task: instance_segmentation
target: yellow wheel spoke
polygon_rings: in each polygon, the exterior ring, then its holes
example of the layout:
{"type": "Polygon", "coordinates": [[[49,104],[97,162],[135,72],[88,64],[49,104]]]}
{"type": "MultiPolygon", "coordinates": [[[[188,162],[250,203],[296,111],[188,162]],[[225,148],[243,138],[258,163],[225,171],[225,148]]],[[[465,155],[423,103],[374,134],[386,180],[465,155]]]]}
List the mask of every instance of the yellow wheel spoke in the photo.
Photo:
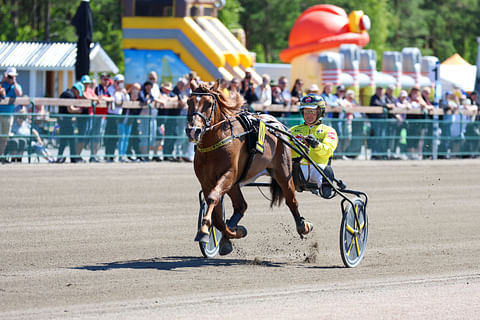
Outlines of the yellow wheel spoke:
{"type": "Polygon", "coordinates": [[[360,257],[360,250],[359,246],[358,237],[356,236],[353,238],[355,239],[357,254],[358,257],[360,257]]]}
{"type": "Polygon", "coordinates": [[[348,231],[353,235],[355,232],[355,230],[347,224],[346,225],[345,227],[347,231],[348,231]]]}
{"type": "Polygon", "coordinates": [[[364,230],[363,229],[365,226],[365,222],[363,222],[360,226],[360,230],[364,230]]]}
{"type": "Polygon", "coordinates": [[[212,226],[211,231],[213,234],[214,244],[216,248],[218,246],[217,239],[215,229],[215,227],[214,229],[212,226]]]}
{"type": "Polygon", "coordinates": [[[355,238],[352,238],[352,240],[350,244],[349,248],[347,252],[347,256],[349,256],[352,248],[353,246],[353,239],[355,238]]]}

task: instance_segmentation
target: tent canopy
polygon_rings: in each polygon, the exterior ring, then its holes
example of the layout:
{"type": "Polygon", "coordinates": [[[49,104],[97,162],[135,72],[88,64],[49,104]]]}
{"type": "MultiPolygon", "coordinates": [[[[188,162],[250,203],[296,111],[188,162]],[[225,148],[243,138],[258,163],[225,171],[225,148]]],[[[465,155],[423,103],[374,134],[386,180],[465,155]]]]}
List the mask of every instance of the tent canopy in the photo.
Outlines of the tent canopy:
{"type": "Polygon", "coordinates": [[[440,64],[440,78],[442,85],[443,90],[450,90],[454,88],[452,87],[457,87],[467,92],[473,91],[475,83],[477,69],[476,66],[470,64],[466,61],[457,53],[456,53],[450,57],[440,64]]]}

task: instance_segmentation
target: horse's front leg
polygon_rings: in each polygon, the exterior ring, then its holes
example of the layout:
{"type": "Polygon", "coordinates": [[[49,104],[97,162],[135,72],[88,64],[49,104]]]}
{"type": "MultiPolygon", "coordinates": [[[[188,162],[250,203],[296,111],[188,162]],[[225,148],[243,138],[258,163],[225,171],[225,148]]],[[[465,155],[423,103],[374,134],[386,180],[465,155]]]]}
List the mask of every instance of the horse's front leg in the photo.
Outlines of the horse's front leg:
{"type": "Polygon", "coordinates": [[[195,239],[197,241],[204,242],[208,242],[209,229],[212,224],[212,213],[219,204],[220,200],[224,194],[230,190],[235,181],[235,174],[231,171],[227,171],[217,182],[214,188],[208,191],[204,189],[204,193],[206,196],[206,201],[208,206],[206,214],[203,218],[201,226],[199,230],[195,239]]]}

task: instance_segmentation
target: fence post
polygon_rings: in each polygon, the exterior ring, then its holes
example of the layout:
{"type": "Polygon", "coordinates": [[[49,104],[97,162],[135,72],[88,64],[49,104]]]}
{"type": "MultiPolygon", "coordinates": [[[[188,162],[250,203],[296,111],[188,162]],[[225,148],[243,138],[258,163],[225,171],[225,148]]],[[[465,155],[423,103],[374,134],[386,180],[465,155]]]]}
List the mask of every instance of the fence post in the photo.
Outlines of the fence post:
{"type": "Polygon", "coordinates": [[[90,147],[90,156],[89,160],[90,160],[96,156],[94,153],[94,148],[93,146],[94,144],[92,140],[95,138],[92,136],[94,121],[95,121],[96,105],[97,105],[94,100],[91,100],[92,112],[91,116],[90,117],[90,126],[89,126],[91,134],[90,135],[89,141],[90,147]]]}
{"type": "MultiPolygon", "coordinates": [[[[148,103],[149,115],[148,121],[147,138],[148,143],[147,144],[147,153],[145,156],[145,157],[148,161],[149,158],[151,145],[152,142],[150,138],[151,129],[152,121],[152,104],[150,103],[148,103]]],[[[153,138],[152,139],[153,141],[153,138]]]]}
{"type": "MultiPolygon", "coordinates": [[[[30,135],[28,141],[27,149],[28,161],[29,165],[31,162],[31,149],[33,133],[33,127],[34,121],[33,116],[35,112],[35,105],[33,99],[30,99],[31,111],[31,118],[30,131],[30,135]]],[[[25,121],[28,121],[28,115],[27,118],[25,121]]]]}

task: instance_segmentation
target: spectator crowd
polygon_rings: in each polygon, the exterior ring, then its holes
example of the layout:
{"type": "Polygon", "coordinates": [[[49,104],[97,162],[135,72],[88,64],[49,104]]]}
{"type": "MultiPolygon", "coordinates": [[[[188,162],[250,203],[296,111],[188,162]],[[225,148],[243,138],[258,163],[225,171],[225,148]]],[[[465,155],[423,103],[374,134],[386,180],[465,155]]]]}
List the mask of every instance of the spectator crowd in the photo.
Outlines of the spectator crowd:
{"type": "MultiPolygon", "coordinates": [[[[124,75],[101,74],[98,83],[88,75],[83,75],[80,80],[61,94],[59,98],[72,99],[87,99],[93,102],[91,107],[68,106],[50,107],[41,106],[27,107],[10,104],[0,105],[0,158],[2,163],[21,162],[25,152],[34,153],[50,162],[63,163],[68,159],[71,163],[84,162],[130,162],[159,161],[192,162],[195,148],[184,136],[187,100],[191,93],[189,84],[191,80],[201,81],[194,71],[179,80],[174,85],[170,82],[159,83],[157,74],[152,70],[143,83],[136,83],[126,86],[124,75]],[[141,108],[124,107],[124,102],[139,101],[141,108]],[[52,143],[58,150],[56,156],[46,147],[52,143]],[[56,119],[55,126],[51,128],[49,119],[56,119]],[[98,102],[105,102],[107,107],[97,107],[98,102]],[[88,158],[81,154],[87,149],[88,158]]],[[[438,151],[438,158],[478,155],[480,150],[480,118],[478,113],[479,97],[475,91],[468,95],[457,88],[447,92],[439,104],[433,105],[431,88],[414,86],[409,91],[403,90],[395,97],[395,86],[377,86],[370,100],[370,106],[383,107],[384,113],[358,113],[349,111],[351,107],[360,106],[356,99],[357,93],[341,85],[325,84],[321,91],[318,85],[312,84],[306,90],[302,79],[296,79],[290,87],[287,77],[281,77],[275,83],[265,73],[260,84],[255,84],[250,73],[246,71],[244,79],[220,80],[220,89],[224,95],[246,110],[259,110],[277,117],[287,125],[291,124],[290,106],[297,105],[304,95],[312,93],[321,95],[329,106],[336,111],[326,114],[324,121],[330,123],[339,136],[338,157],[356,158],[364,141],[371,152],[371,159],[429,159],[438,151]],[[435,108],[443,108],[444,114],[436,122],[432,112],[435,108]],[[394,109],[419,111],[414,113],[392,113],[394,109]],[[275,111],[270,111],[272,105],[276,105],[275,111]]],[[[15,68],[9,67],[3,75],[0,90],[0,98],[15,98],[23,95],[22,87],[16,79],[18,74],[15,68]]]]}

